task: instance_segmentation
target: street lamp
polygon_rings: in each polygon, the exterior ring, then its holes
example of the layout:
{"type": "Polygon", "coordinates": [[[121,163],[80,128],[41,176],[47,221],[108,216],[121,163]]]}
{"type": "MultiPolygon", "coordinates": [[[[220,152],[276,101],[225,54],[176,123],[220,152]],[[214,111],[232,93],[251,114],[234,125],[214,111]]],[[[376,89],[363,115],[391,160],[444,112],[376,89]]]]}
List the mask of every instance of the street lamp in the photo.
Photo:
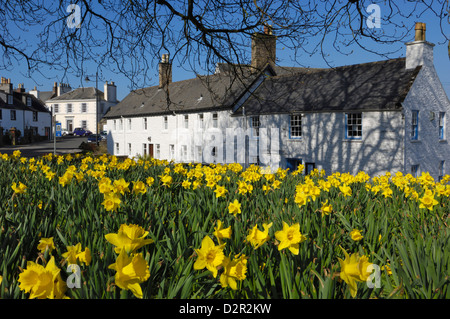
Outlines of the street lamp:
{"type": "MultiPolygon", "coordinates": [[[[99,146],[98,133],[98,70],[96,73],[96,85],[95,89],[96,103],[96,130],[95,134],[96,138],[96,145],[99,146]]],[[[88,82],[90,81],[89,77],[87,76],[86,75],[85,81],[88,82]]]]}

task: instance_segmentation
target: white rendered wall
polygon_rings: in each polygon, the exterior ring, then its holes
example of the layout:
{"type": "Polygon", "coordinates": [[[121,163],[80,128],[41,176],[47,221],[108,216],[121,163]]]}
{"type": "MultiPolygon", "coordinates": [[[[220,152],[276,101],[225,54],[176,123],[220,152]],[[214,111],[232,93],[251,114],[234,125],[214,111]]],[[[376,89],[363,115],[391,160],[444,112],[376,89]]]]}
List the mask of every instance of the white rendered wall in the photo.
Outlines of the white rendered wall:
{"type": "Polygon", "coordinates": [[[261,164],[273,167],[273,163],[267,162],[263,159],[278,157],[280,167],[286,167],[286,158],[299,158],[304,163],[315,163],[316,168],[323,169],[328,173],[337,172],[349,172],[353,174],[363,171],[371,175],[378,175],[403,169],[403,155],[404,125],[401,112],[363,112],[363,135],[361,140],[345,140],[345,113],[305,113],[302,118],[302,138],[293,140],[289,136],[290,117],[288,114],[260,115],[261,128],[267,128],[267,139],[252,137],[248,130],[247,144],[239,144],[245,140],[238,133],[238,127],[244,132],[250,125],[250,117],[239,116],[231,117],[229,112],[221,110],[218,114],[219,129],[212,129],[212,113],[204,113],[204,130],[199,129],[198,113],[189,114],[189,129],[184,128],[184,114],[168,116],[168,129],[164,130],[164,116],[147,117],[148,128],[144,130],[144,118],[125,118],[112,120],[108,120],[108,150],[111,154],[135,157],[143,154],[143,144],[154,144],[154,154],[156,158],[171,160],[178,162],[230,162],[230,159],[245,164],[251,164],[254,158],[248,148],[251,142],[265,141],[267,152],[262,153],[257,148],[254,155],[260,155],[261,164]],[[214,143],[217,147],[217,157],[212,159],[210,151],[214,143]],[[199,160],[197,146],[202,146],[203,158],[199,160]],[[209,141],[214,132],[218,133],[216,143],[209,141]],[[171,157],[169,145],[174,145],[175,157],[171,157]],[[156,144],[160,144],[160,156],[156,155],[156,144]],[[186,156],[182,153],[183,145],[187,146],[186,156]],[[278,137],[278,148],[273,146],[275,142],[278,137]],[[231,135],[227,135],[227,128],[230,128],[231,135]],[[229,143],[233,144],[232,148],[227,148],[229,143]],[[116,143],[120,144],[117,152],[116,143]],[[210,135],[205,135],[206,130],[210,135]]]}
{"type": "Polygon", "coordinates": [[[450,146],[448,142],[449,134],[448,134],[450,110],[450,103],[441,84],[434,68],[426,67],[421,69],[412,87],[403,104],[405,119],[405,172],[410,174],[412,165],[419,165],[420,172],[428,172],[437,180],[439,173],[440,162],[445,160],[444,170],[444,174],[450,174],[448,168],[450,164],[450,146]],[[418,136],[418,140],[412,140],[410,136],[411,132],[412,111],[419,111],[418,136]],[[445,134],[444,139],[439,140],[439,112],[445,112],[445,134]]]}

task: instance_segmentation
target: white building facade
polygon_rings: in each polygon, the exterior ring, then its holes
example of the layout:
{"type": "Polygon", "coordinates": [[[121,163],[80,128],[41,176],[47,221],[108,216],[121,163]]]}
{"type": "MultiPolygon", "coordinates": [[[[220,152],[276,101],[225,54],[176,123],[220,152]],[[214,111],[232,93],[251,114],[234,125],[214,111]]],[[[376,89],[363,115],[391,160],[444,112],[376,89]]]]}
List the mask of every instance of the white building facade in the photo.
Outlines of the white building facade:
{"type": "MultiPolygon", "coordinates": [[[[80,88],[62,94],[47,101],[47,105],[52,111],[55,117],[56,122],[61,123],[63,129],[72,132],[76,128],[82,128],[93,133],[97,132],[97,123],[102,119],[104,115],[110,108],[118,103],[116,93],[116,87],[114,82],[108,83],[107,81],[104,85],[104,92],[103,92],[92,87],[80,88]]],[[[98,130],[101,131],[101,126],[98,130]]]]}
{"type": "MultiPolygon", "coordinates": [[[[450,147],[447,140],[448,114],[450,110],[450,103],[435,71],[432,55],[433,44],[416,37],[414,41],[407,44],[406,58],[338,68],[334,71],[326,70],[295,70],[295,74],[274,76],[269,79],[261,75],[255,77],[251,94],[242,94],[226,107],[200,108],[206,94],[195,93],[197,85],[193,82],[184,108],[158,108],[155,101],[160,100],[164,87],[149,89],[140,100],[128,101],[106,116],[108,129],[108,153],[119,156],[136,157],[149,155],[154,158],[172,160],[176,162],[219,163],[239,162],[245,167],[252,163],[264,166],[288,168],[294,171],[299,163],[304,164],[307,173],[315,168],[324,169],[326,173],[340,172],[356,174],[361,170],[372,176],[399,171],[417,176],[422,172],[428,172],[437,180],[449,173],[450,147]],[[340,86],[346,81],[353,83],[346,87],[340,86]]],[[[171,94],[184,88],[181,82],[177,88],[176,82],[169,85],[171,94]]]]}
{"type": "Polygon", "coordinates": [[[31,136],[37,140],[42,139],[51,139],[51,114],[42,102],[34,96],[25,92],[25,89],[21,83],[15,90],[10,80],[2,77],[0,85],[0,127],[4,135],[8,133],[12,128],[19,131],[22,139],[26,133],[29,138],[31,136]]]}

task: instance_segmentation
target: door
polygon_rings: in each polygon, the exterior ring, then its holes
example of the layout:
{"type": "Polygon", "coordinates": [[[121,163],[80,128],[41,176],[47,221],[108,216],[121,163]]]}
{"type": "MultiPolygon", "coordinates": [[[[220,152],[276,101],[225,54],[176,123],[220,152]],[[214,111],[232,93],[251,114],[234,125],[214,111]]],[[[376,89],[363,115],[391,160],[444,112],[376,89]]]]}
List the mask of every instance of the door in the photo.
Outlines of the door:
{"type": "Polygon", "coordinates": [[[73,133],[73,120],[71,119],[69,120],[67,120],[66,123],[66,127],[67,131],[71,133],[72,131],[73,133]]]}
{"type": "Polygon", "coordinates": [[[155,157],[154,156],[153,144],[148,144],[149,152],[150,159],[151,158],[155,157]]]}

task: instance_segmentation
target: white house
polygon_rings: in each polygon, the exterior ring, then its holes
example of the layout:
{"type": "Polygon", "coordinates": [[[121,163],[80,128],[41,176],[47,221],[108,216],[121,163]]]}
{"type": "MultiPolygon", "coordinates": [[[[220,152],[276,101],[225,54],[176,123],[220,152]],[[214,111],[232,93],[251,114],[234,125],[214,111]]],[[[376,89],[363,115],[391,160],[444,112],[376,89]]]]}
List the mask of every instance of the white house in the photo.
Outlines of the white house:
{"type": "Polygon", "coordinates": [[[0,128],[4,136],[13,128],[20,133],[20,138],[30,141],[34,140],[47,139],[51,138],[51,114],[42,102],[33,95],[26,92],[23,84],[19,84],[15,90],[10,80],[2,77],[0,85],[0,128]]]}
{"type": "Polygon", "coordinates": [[[104,83],[104,92],[97,90],[93,87],[83,87],[72,90],[56,96],[46,101],[47,106],[51,109],[55,117],[56,122],[61,123],[62,128],[72,132],[77,126],[95,133],[97,129],[97,122],[101,120],[109,108],[117,104],[117,91],[114,82],[104,83]]]}
{"type": "Polygon", "coordinates": [[[416,175],[426,171],[437,179],[449,172],[450,151],[447,128],[450,103],[436,73],[433,61],[433,44],[425,41],[425,25],[417,22],[415,40],[406,44],[406,57],[326,69],[280,67],[275,65],[276,38],[269,32],[255,35],[252,40],[252,65],[218,65],[216,73],[184,81],[171,82],[171,66],[166,55],[160,63],[160,85],[134,91],[105,115],[108,128],[108,150],[111,154],[133,156],[146,155],[178,162],[239,162],[245,166],[251,163],[293,169],[301,162],[309,173],[312,168],[324,169],[327,173],[348,172],[355,174],[362,170],[373,176],[398,171],[416,175]]]}

